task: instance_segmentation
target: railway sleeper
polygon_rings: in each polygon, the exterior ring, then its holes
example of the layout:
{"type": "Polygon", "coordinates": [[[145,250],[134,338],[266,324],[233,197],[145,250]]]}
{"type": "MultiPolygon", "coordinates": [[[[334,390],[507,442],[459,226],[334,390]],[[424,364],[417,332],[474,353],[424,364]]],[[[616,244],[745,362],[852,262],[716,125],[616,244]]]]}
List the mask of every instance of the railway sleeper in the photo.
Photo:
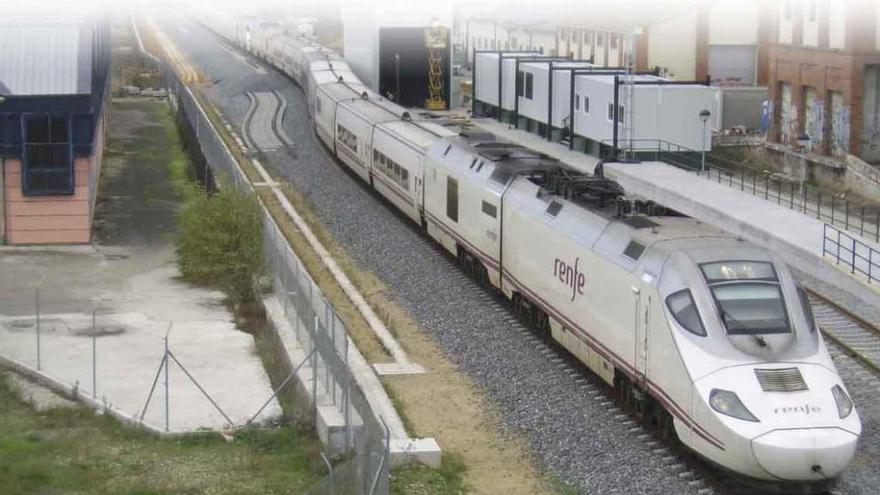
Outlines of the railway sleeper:
{"type": "Polygon", "coordinates": [[[487,269],[480,259],[464,248],[460,245],[457,245],[457,264],[467,275],[482,286],[491,287],[487,269]]]}

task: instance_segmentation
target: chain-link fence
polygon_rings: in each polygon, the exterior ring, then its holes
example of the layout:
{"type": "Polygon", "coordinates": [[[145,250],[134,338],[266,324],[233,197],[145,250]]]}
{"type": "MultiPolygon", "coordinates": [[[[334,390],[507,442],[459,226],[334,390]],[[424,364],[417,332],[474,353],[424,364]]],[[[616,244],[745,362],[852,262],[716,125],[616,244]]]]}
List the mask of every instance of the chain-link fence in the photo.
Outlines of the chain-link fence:
{"type": "Polygon", "coordinates": [[[389,448],[389,435],[385,426],[373,413],[353,375],[348,361],[350,341],[344,324],[291,249],[277,225],[268,214],[264,217],[264,256],[272,274],[274,291],[283,302],[284,315],[293,329],[297,340],[311,359],[310,390],[312,394],[312,403],[325,409],[324,414],[330,418],[338,413],[342,423],[329,431],[326,440],[332,450],[351,452],[346,461],[333,467],[327,477],[311,490],[311,494],[388,494],[389,448]]]}
{"type": "MultiPolygon", "coordinates": [[[[283,303],[284,312],[307,359],[304,372],[311,382],[305,389],[311,394],[311,404],[317,421],[319,407],[329,418],[342,417],[335,424],[328,425],[326,442],[330,451],[346,452],[345,460],[334,466],[328,462],[328,475],[309,492],[315,494],[387,494],[389,490],[389,433],[381,420],[374,415],[349,366],[349,340],[347,330],[331,304],[327,301],[292,250],[271,215],[263,209],[264,253],[268,270],[272,275],[274,292],[283,303]]],[[[201,153],[213,176],[225,176],[233,187],[253,189],[230,150],[191,90],[178,79],[171,70],[164,70],[170,102],[198,144],[201,153]]]]}
{"type": "MultiPolygon", "coordinates": [[[[164,296],[154,292],[140,297],[126,291],[107,297],[93,296],[97,288],[110,283],[100,277],[90,280],[91,287],[71,291],[72,280],[77,274],[64,274],[56,263],[49,270],[49,275],[29,281],[23,276],[16,296],[4,297],[0,303],[0,356],[39,373],[72,394],[113,412],[127,421],[140,423],[156,431],[177,433],[192,432],[202,428],[221,429],[279,417],[282,412],[277,402],[254,413],[271,393],[260,360],[252,354],[253,338],[236,330],[216,293],[177,287],[170,279],[166,288],[173,293],[164,296]],[[68,297],[79,290],[88,291],[82,298],[68,297]],[[226,359],[236,359],[238,366],[228,368],[226,359]],[[243,384],[247,387],[229,387],[230,383],[243,384]]],[[[22,261],[36,271],[43,260],[39,255],[21,255],[22,261]]],[[[97,262],[92,255],[80,263],[97,262]]]]}

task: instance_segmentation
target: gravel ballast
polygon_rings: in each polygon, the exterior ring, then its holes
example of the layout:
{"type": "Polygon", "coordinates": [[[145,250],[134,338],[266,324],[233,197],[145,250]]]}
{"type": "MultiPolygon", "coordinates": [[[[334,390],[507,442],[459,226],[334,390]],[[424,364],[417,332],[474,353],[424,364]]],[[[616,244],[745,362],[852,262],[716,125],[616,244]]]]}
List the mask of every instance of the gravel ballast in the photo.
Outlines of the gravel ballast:
{"type": "MultiPolygon", "coordinates": [[[[197,35],[186,36],[171,25],[165,31],[214,84],[204,91],[237,130],[249,106],[245,91],[281,91],[289,103],[283,126],[295,144],[294,157],[282,151],[264,153],[267,164],[306,195],[323,222],[360,268],[375,272],[390,289],[392,298],[412,315],[424,330],[429,332],[450,359],[483,390],[488,399],[502,412],[501,427],[525,438],[533,455],[556,477],[585,493],[697,493],[706,488],[683,473],[694,467],[655,442],[614,406],[595,377],[584,378],[584,372],[558,351],[549,349],[516,321],[501,299],[469,280],[439,248],[358,179],[344,170],[320,143],[307,116],[303,94],[289,79],[274,71],[262,76],[234,58],[205,30],[190,23],[188,30],[197,35]]],[[[869,466],[854,465],[843,478],[847,493],[867,493],[880,476],[869,466]]],[[[697,472],[706,468],[698,463],[697,472]]]]}

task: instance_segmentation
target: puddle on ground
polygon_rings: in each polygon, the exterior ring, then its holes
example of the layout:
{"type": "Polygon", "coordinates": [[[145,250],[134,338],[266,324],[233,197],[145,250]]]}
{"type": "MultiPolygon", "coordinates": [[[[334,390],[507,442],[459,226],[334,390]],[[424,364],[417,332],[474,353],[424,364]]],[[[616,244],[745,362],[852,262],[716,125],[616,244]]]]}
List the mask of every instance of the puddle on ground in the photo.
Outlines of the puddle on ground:
{"type": "MultiPolygon", "coordinates": [[[[40,329],[41,333],[48,333],[63,332],[73,336],[82,337],[90,337],[94,336],[99,337],[120,335],[128,330],[125,324],[113,323],[99,324],[93,329],[92,325],[90,320],[82,320],[72,323],[58,319],[41,319],[40,324],[40,329]]],[[[36,330],[36,322],[32,319],[20,319],[0,323],[0,327],[11,333],[34,333],[36,330]]]]}
{"type": "MultiPolygon", "coordinates": [[[[0,323],[0,326],[11,333],[28,333],[36,331],[36,321],[32,318],[7,321],[0,323]]],[[[62,319],[40,319],[40,332],[68,331],[70,329],[62,319]]]]}
{"type": "Polygon", "coordinates": [[[88,337],[99,337],[120,335],[128,329],[123,325],[116,325],[112,324],[108,325],[99,325],[94,328],[90,325],[82,325],[71,328],[70,333],[75,336],[88,337]]]}

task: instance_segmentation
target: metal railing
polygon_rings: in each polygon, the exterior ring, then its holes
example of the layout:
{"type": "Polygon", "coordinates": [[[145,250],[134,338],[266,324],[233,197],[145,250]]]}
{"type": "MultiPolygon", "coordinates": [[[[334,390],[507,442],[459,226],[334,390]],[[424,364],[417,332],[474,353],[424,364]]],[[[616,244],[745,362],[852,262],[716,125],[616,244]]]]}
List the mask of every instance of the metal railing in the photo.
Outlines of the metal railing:
{"type": "Polygon", "coordinates": [[[834,259],[836,264],[846,266],[852,274],[858,274],[864,276],[869,284],[876,282],[880,276],[880,253],[871,246],[831,225],[825,224],[823,228],[823,257],[828,256],[834,259]]]}
{"type": "MultiPolygon", "coordinates": [[[[661,161],[703,176],[707,179],[739,190],[778,204],[867,239],[880,243],[880,206],[852,201],[831,190],[813,186],[802,181],[793,181],[768,170],[760,170],[707,154],[704,168],[701,153],[673,143],[657,139],[634,139],[632,149],[635,159],[661,161]]],[[[610,158],[607,153],[603,158],[610,158]]],[[[620,148],[625,144],[619,143],[620,148]]]]}
{"type": "MultiPolygon", "coordinates": [[[[272,275],[273,291],[283,304],[284,314],[305,354],[304,362],[309,384],[306,388],[310,396],[312,421],[317,420],[318,408],[335,407],[343,419],[343,428],[329,431],[330,450],[347,452],[346,460],[336,465],[327,462],[329,473],[307,493],[317,495],[342,493],[365,495],[385,495],[389,492],[390,434],[383,422],[375,415],[353,376],[348,361],[350,340],[345,325],[291,248],[281,230],[265,207],[263,213],[263,248],[268,273],[272,275]]],[[[191,88],[182,83],[171,70],[165,69],[169,100],[179,117],[189,128],[213,176],[225,176],[232,187],[254,190],[229,148],[217,131],[191,88]]],[[[302,362],[295,368],[282,387],[298,372],[302,372],[302,362]]]]}

